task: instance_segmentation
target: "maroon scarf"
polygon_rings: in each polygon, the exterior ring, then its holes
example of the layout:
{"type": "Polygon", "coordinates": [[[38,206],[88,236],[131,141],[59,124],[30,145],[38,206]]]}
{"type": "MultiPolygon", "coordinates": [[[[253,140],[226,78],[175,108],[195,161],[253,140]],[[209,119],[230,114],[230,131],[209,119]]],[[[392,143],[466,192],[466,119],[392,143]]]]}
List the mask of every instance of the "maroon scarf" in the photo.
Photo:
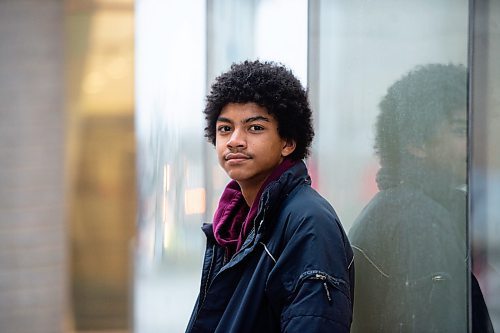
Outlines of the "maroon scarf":
{"type": "Polygon", "coordinates": [[[245,239],[250,232],[253,226],[252,222],[256,216],[261,196],[267,186],[278,178],[287,170],[298,162],[286,159],[284,161],[276,167],[266,179],[256,196],[251,208],[249,208],[245,201],[240,188],[237,182],[233,180],[227,185],[221,196],[218,207],[214,215],[213,224],[213,229],[216,242],[221,246],[225,247],[229,258],[233,256],[241,247],[245,239]]]}

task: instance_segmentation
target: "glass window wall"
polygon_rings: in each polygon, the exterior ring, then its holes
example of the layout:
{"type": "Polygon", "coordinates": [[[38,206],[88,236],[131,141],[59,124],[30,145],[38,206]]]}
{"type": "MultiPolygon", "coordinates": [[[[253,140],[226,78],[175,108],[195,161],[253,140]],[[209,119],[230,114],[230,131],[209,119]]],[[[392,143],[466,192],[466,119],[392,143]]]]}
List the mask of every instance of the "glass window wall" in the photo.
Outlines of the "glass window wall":
{"type": "Polygon", "coordinates": [[[313,160],[317,187],[335,206],[348,233],[355,252],[356,280],[353,332],[467,332],[468,298],[466,199],[467,142],[468,2],[447,0],[414,2],[387,0],[375,2],[356,0],[352,1],[310,1],[311,15],[315,19],[310,26],[312,45],[310,61],[312,94],[317,112],[317,137],[313,160]]]}
{"type": "Polygon", "coordinates": [[[136,127],[139,183],[138,232],[135,254],[134,295],[134,332],[182,332],[196,297],[198,278],[199,255],[204,245],[198,228],[205,213],[205,195],[203,172],[203,145],[201,112],[205,87],[205,8],[202,1],[191,0],[187,1],[136,1],[136,127]]]}

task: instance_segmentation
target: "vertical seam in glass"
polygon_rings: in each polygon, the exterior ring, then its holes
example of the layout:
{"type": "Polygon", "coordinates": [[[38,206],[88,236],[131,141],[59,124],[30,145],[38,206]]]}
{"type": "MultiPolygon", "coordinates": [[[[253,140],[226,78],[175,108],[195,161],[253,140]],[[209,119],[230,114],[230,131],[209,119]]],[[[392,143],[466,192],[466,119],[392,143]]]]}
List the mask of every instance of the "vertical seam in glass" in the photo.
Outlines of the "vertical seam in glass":
{"type": "MultiPolygon", "coordinates": [[[[319,47],[320,31],[319,27],[320,23],[319,12],[320,0],[308,0],[307,17],[307,85],[306,83],[310,106],[312,110],[313,118],[313,126],[316,138],[317,138],[317,130],[319,122],[319,66],[319,47]]],[[[317,157],[314,150],[313,151],[314,143],[311,147],[311,154],[309,158],[316,166],[317,157]]]]}
{"type": "Polygon", "coordinates": [[[471,207],[472,203],[471,192],[472,188],[471,183],[472,178],[471,175],[472,167],[473,125],[473,92],[474,53],[475,11],[475,0],[469,0],[468,31],[468,42],[467,87],[467,122],[466,169],[467,167],[466,178],[467,189],[466,194],[466,229],[467,273],[466,279],[467,283],[467,331],[471,332],[472,326],[471,315],[472,317],[471,306],[471,281],[470,277],[472,269],[471,262],[471,207]]]}
{"type": "MultiPolygon", "coordinates": [[[[211,16],[213,5],[211,0],[205,0],[205,95],[209,92],[210,86],[209,80],[211,61],[211,45],[212,47],[211,38],[211,30],[210,30],[212,22],[211,16]]],[[[209,222],[209,214],[208,212],[212,202],[213,196],[213,191],[210,174],[211,166],[209,163],[209,150],[206,138],[204,140],[202,154],[203,152],[203,171],[205,190],[205,206],[206,208],[202,218],[205,222],[209,222]]],[[[204,131],[203,134],[203,139],[204,138],[204,131]]]]}

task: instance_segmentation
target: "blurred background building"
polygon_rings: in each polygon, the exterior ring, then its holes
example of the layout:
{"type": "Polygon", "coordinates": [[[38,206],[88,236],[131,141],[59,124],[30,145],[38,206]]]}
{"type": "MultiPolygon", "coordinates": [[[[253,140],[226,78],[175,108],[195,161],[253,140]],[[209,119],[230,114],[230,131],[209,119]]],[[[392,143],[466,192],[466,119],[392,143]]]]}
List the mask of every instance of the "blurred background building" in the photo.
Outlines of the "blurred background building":
{"type": "Polygon", "coordinates": [[[468,92],[468,244],[495,328],[500,330],[500,152],[495,144],[500,141],[500,66],[496,60],[500,53],[500,2],[488,0],[428,0],[416,2],[383,1],[263,0],[0,0],[0,332],[183,332],[197,295],[204,242],[200,227],[202,221],[210,221],[221,192],[228,179],[217,166],[211,146],[203,140],[203,100],[211,81],[234,62],[250,58],[279,61],[290,67],[308,89],[315,114],[316,137],[309,165],[315,187],[332,202],[347,230],[377,190],[375,176],[379,166],[373,150],[375,121],[379,102],[391,84],[416,65],[431,63],[453,63],[466,65],[469,71],[468,92]]]}

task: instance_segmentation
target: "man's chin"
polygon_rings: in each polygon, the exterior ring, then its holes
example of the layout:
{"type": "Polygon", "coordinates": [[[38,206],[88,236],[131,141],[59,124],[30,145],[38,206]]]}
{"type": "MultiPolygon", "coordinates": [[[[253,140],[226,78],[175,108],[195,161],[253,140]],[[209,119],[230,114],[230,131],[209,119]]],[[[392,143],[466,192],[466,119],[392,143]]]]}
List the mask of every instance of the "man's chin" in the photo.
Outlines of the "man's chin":
{"type": "Polygon", "coordinates": [[[243,172],[241,172],[237,170],[230,170],[226,172],[229,178],[238,182],[243,181],[249,177],[243,172]]]}

